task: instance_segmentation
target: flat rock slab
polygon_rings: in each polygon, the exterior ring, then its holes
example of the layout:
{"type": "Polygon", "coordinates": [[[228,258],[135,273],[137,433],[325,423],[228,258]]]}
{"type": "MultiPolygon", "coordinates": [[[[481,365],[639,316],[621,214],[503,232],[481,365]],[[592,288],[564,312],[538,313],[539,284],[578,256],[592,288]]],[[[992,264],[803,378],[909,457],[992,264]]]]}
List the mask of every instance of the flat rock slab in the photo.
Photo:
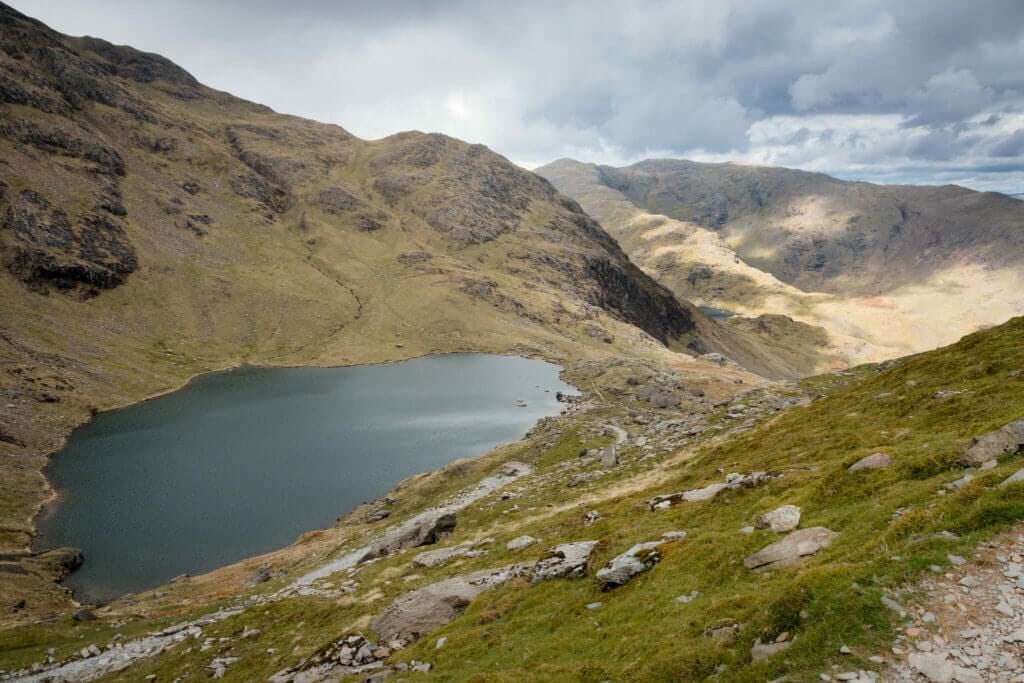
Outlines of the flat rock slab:
{"type": "Polygon", "coordinates": [[[416,555],[411,562],[412,566],[417,568],[422,567],[435,567],[440,566],[457,557],[479,557],[487,554],[487,550],[474,549],[473,545],[468,543],[448,548],[444,548],[423,552],[416,555]]]}
{"type": "Polygon", "coordinates": [[[776,472],[755,471],[748,474],[736,473],[731,473],[726,476],[725,483],[715,483],[699,489],[655,496],[648,501],[650,510],[672,508],[683,502],[693,502],[710,500],[725,489],[755,488],[774,479],[779,478],[783,474],[776,472]]]}
{"type": "Polygon", "coordinates": [[[506,548],[511,551],[517,551],[533,545],[539,542],[539,539],[533,537],[528,535],[523,535],[511,540],[507,543],[506,548]]]}
{"type": "Polygon", "coordinates": [[[974,439],[974,443],[965,453],[962,459],[963,464],[970,466],[977,466],[1006,454],[1019,452],[1024,446],[1024,417],[1009,423],[998,429],[974,439]]]}
{"type": "Polygon", "coordinates": [[[642,543],[633,546],[628,550],[612,559],[607,566],[597,572],[596,579],[603,590],[609,590],[626,583],[638,574],[648,571],[661,560],[661,555],[657,548],[668,541],[662,540],[642,543]]]}
{"type": "Polygon", "coordinates": [[[824,527],[812,527],[793,532],[784,538],[747,557],[744,561],[745,566],[752,570],[769,569],[787,565],[793,563],[806,556],[813,555],[821,549],[828,546],[838,534],[824,527]]]}
{"type": "Polygon", "coordinates": [[[681,492],[655,496],[648,502],[650,510],[670,508],[684,502],[692,502],[709,500],[713,498],[721,491],[727,488],[727,484],[721,483],[715,483],[703,488],[681,492]]]}
{"type": "Polygon", "coordinates": [[[781,532],[790,531],[796,528],[799,524],[801,517],[801,508],[793,505],[786,505],[769,512],[761,515],[755,525],[755,529],[766,529],[775,532],[781,532]]]}
{"type": "Polygon", "coordinates": [[[884,468],[892,465],[893,461],[890,455],[882,453],[875,453],[859,460],[848,468],[848,472],[852,473],[866,470],[870,470],[884,468]]]}
{"type": "Polygon", "coordinates": [[[371,622],[371,627],[385,641],[404,639],[411,642],[425,636],[458,618],[478,595],[517,577],[529,575],[533,570],[536,562],[524,562],[493,569],[489,569],[447,579],[410,592],[400,597],[371,622]]]}
{"type": "Polygon", "coordinates": [[[545,580],[562,577],[573,578],[580,578],[586,575],[587,567],[591,554],[598,541],[582,541],[558,545],[551,549],[548,555],[537,562],[534,569],[533,582],[536,583],[545,580]]]}

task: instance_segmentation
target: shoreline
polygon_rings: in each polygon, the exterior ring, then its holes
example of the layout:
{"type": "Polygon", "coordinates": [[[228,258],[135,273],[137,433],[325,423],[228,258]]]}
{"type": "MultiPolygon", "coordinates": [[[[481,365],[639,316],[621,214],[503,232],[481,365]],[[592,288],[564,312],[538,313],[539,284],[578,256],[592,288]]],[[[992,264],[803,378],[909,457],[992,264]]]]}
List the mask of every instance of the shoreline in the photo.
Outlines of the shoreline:
{"type": "MultiPolygon", "coordinates": [[[[566,369],[563,363],[539,353],[527,355],[513,352],[467,351],[423,353],[402,358],[362,363],[323,364],[319,363],[258,364],[238,363],[196,373],[179,385],[152,393],[141,399],[120,404],[110,408],[95,412],[86,420],[73,427],[61,441],[60,447],[47,454],[46,463],[40,470],[46,485],[47,495],[36,507],[31,519],[31,540],[26,549],[34,553],[46,552],[55,548],[36,546],[40,538],[38,521],[42,515],[53,512],[60,504],[60,493],[53,485],[47,473],[53,459],[66,449],[69,440],[75,431],[89,424],[99,415],[127,409],[183,390],[207,375],[224,374],[247,369],[265,370],[314,368],[319,369],[336,369],[390,365],[436,356],[469,355],[515,358],[543,362],[557,367],[557,378],[581,395],[579,388],[565,380],[566,369]]],[[[210,573],[266,554],[281,551],[300,541],[306,534],[324,530],[323,527],[303,529],[292,541],[271,549],[258,552],[203,571],[196,576],[210,573]]],[[[516,439],[495,444],[485,451],[468,457],[455,457],[440,468],[460,460],[477,460],[485,457],[499,448],[522,441],[543,419],[548,419],[552,415],[542,415],[525,428],[522,434],[516,439]]],[[[85,604],[100,606],[116,602],[119,598],[108,600],[80,602],[72,589],[64,585],[62,580],[57,584],[69,592],[70,598],[76,607],[85,604]]],[[[392,490],[406,480],[422,476],[436,470],[426,470],[414,473],[391,484],[388,490],[392,490]]],[[[341,513],[339,519],[353,513],[363,502],[341,513]]],[[[152,586],[141,591],[153,590],[152,586]]],[[[564,408],[554,414],[560,414],[564,408]]]]}

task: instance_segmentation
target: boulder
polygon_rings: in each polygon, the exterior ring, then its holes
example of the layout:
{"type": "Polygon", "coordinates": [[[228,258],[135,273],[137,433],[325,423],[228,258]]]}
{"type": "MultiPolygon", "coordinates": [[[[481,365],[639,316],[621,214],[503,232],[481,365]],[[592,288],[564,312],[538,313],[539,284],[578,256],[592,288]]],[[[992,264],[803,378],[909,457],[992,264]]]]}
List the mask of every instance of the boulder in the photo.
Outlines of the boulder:
{"type": "Polygon", "coordinates": [[[539,542],[539,540],[529,535],[523,535],[511,540],[507,543],[506,548],[511,551],[517,551],[533,545],[539,542]]]}
{"type": "Polygon", "coordinates": [[[1004,454],[1015,453],[1024,448],[1024,417],[1009,423],[998,429],[974,439],[973,444],[965,453],[961,460],[964,465],[973,467],[998,458],[1004,454]]]}
{"type": "Polygon", "coordinates": [[[909,655],[909,664],[928,680],[934,683],[950,683],[954,677],[954,671],[953,664],[946,660],[946,655],[926,652],[914,652],[909,655]]]}
{"type": "Polygon", "coordinates": [[[390,512],[388,510],[381,508],[375,508],[366,514],[365,521],[368,525],[384,519],[390,516],[390,512]]]}
{"type": "Polygon", "coordinates": [[[661,555],[657,548],[666,542],[662,540],[643,543],[632,546],[629,550],[613,558],[608,565],[597,572],[596,579],[603,590],[609,590],[626,583],[638,574],[648,571],[661,560],[661,555]]]}
{"type": "Polygon", "coordinates": [[[444,580],[407,593],[400,597],[371,622],[371,628],[386,641],[404,639],[411,642],[429,634],[456,619],[463,613],[473,599],[485,591],[518,577],[527,575],[533,570],[535,563],[528,562],[509,565],[501,568],[484,570],[444,580]]]}
{"type": "Polygon", "coordinates": [[[440,566],[457,557],[478,557],[486,554],[487,550],[474,550],[474,545],[466,543],[448,548],[444,548],[423,552],[416,555],[413,559],[411,565],[416,568],[440,566]]]}
{"type": "Polygon", "coordinates": [[[611,444],[603,449],[601,456],[601,463],[603,467],[615,467],[618,463],[617,449],[615,444],[611,444]]]}
{"type": "Polygon", "coordinates": [[[436,543],[440,538],[454,530],[456,523],[456,513],[446,508],[434,508],[423,512],[388,532],[379,540],[368,548],[367,552],[360,558],[359,562],[364,562],[391,554],[401,549],[436,543]]]}
{"type": "Polygon", "coordinates": [[[681,405],[681,399],[679,395],[674,392],[666,391],[659,391],[653,393],[650,397],[650,402],[653,408],[659,409],[675,407],[681,405]]]}
{"type": "Polygon", "coordinates": [[[882,453],[875,453],[859,460],[848,468],[848,472],[852,473],[865,470],[870,470],[884,468],[892,465],[893,461],[889,455],[882,453]]]}
{"type": "Polygon", "coordinates": [[[758,519],[755,525],[755,529],[766,529],[775,532],[781,532],[790,531],[796,528],[799,524],[801,516],[801,508],[793,505],[785,505],[770,512],[761,515],[758,519]]]}
{"type": "Polygon", "coordinates": [[[536,583],[545,580],[562,577],[575,578],[580,578],[586,575],[587,565],[592,552],[597,543],[596,541],[582,541],[558,545],[551,549],[548,554],[536,563],[532,581],[536,583]]]}
{"type": "Polygon", "coordinates": [[[813,555],[821,549],[828,546],[834,538],[838,534],[824,527],[812,527],[795,531],[784,538],[747,557],[744,561],[745,566],[752,570],[769,569],[789,565],[806,556],[813,555]]]}
{"type": "Polygon", "coordinates": [[[264,563],[245,579],[243,585],[250,587],[265,583],[271,580],[272,576],[272,567],[270,563],[264,563]]]}

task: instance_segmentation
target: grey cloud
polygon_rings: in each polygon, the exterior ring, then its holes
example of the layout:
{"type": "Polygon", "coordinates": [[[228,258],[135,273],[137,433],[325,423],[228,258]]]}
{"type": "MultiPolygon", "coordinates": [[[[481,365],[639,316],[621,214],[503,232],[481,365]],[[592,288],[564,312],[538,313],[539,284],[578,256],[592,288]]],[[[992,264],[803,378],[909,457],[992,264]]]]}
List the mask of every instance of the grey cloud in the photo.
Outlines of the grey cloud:
{"type": "Polygon", "coordinates": [[[990,155],[997,158],[1018,157],[1024,156],[1024,129],[1020,129],[996,142],[989,151],[990,155]]]}
{"type": "Polygon", "coordinates": [[[521,164],[540,163],[563,156],[621,164],[653,154],[777,161],[824,171],[873,172],[882,167],[919,183],[948,178],[949,166],[970,167],[1022,156],[1011,125],[1024,114],[1024,4],[1016,0],[978,0],[972,3],[929,0],[841,0],[827,5],[817,0],[622,0],[617,2],[522,0],[516,3],[322,0],[151,0],[145,4],[127,0],[13,0],[19,9],[71,34],[88,33],[166,55],[209,84],[286,112],[334,122],[363,137],[378,137],[404,129],[436,130],[486,144],[521,164]],[[757,134],[758,127],[779,128],[775,133],[757,134]]]}

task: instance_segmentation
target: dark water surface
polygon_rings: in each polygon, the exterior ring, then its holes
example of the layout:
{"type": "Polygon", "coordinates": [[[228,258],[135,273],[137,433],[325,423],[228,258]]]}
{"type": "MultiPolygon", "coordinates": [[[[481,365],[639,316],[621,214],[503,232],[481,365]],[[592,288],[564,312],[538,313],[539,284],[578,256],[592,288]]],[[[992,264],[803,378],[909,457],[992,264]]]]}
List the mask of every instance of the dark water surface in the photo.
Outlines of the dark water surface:
{"type": "Polygon", "coordinates": [[[708,316],[715,320],[723,320],[735,316],[737,313],[725,309],[706,306],[700,306],[699,309],[708,316]]]}
{"type": "Polygon", "coordinates": [[[557,365],[528,359],[480,354],[428,356],[400,363],[342,368],[248,368],[201,376],[180,391],[120,410],[101,414],[72,434],[66,447],[45,470],[60,499],[37,519],[40,549],[65,545],[83,548],[86,563],[66,580],[81,600],[106,600],[159,585],[182,573],[195,574],[292,543],[303,531],[326,527],[361,503],[382,496],[403,478],[439,467],[455,459],[482,455],[498,444],[521,438],[540,417],[559,413],[555,391],[576,392],[558,379],[557,365]]]}

